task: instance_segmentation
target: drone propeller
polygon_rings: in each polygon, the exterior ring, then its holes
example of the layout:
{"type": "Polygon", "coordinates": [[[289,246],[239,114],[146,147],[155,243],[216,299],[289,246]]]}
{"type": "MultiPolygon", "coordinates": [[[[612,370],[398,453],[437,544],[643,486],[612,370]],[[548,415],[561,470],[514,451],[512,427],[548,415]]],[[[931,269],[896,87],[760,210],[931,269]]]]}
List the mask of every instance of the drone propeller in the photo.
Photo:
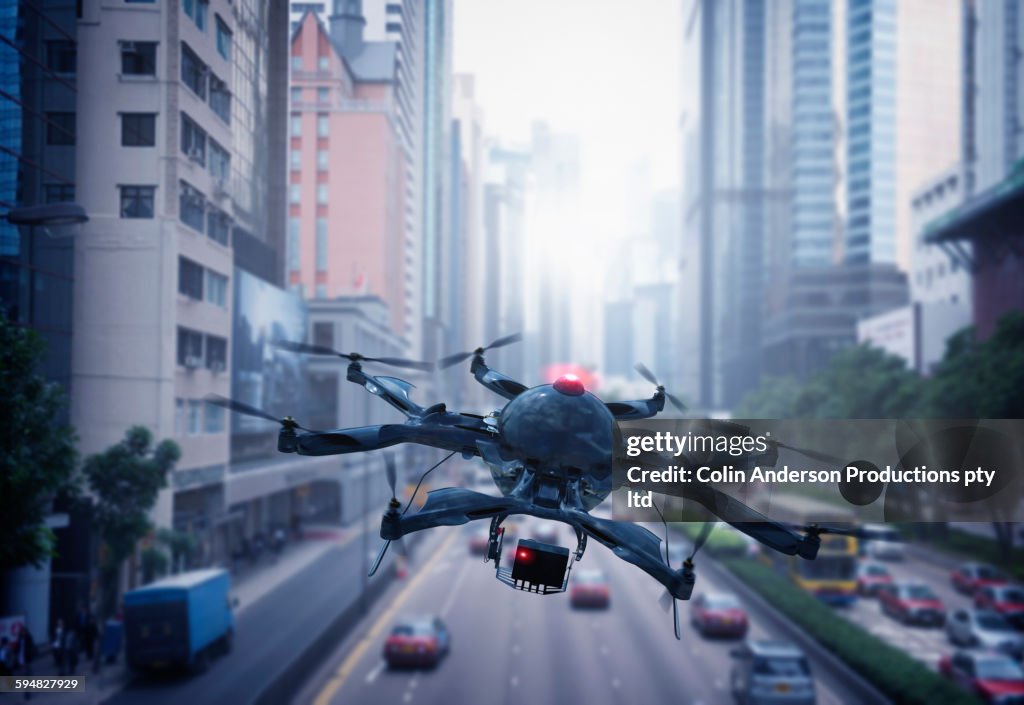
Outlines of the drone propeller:
{"type": "Polygon", "coordinates": [[[867,540],[880,538],[877,534],[869,530],[858,527],[849,527],[851,528],[822,525],[814,523],[805,525],[791,524],[785,524],[795,530],[814,536],[818,536],[824,534],[847,536],[867,540]]]}
{"type": "Polygon", "coordinates": [[[846,461],[836,456],[831,455],[815,450],[796,447],[781,443],[775,443],[778,447],[787,449],[819,461],[841,465],[845,465],[846,461]]]}
{"type": "Polygon", "coordinates": [[[278,341],[273,344],[282,349],[292,352],[319,355],[337,356],[352,362],[375,362],[396,367],[426,371],[433,371],[434,367],[433,363],[411,360],[402,358],[384,357],[377,358],[365,356],[357,352],[343,353],[328,347],[292,341],[278,341]]]}
{"type": "Polygon", "coordinates": [[[268,412],[232,399],[214,394],[206,396],[206,401],[241,414],[263,419],[281,424],[283,428],[301,429],[309,432],[318,433],[299,425],[292,417],[288,416],[282,418],[276,417],[268,412]]]}
{"type": "MultiPolygon", "coordinates": [[[[662,608],[668,609],[668,604],[667,600],[671,602],[671,606],[673,614],[674,630],[675,638],[680,641],[681,637],[677,599],[666,589],[661,599],[662,608]]],[[[663,524],[665,533],[665,565],[671,568],[669,549],[669,532],[667,522],[660,508],[654,502],[654,506],[663,524]]]]}
{"type": "Polygon", "coordinates": [[[472,351],[453,354],[444,358],[439,361],[438,365],[440,369],[445,369],[461,362],[475,355],[483,355],[486,351],[495,349],[521,341],[523,337],[521,333],[517,333],[496,339],[488,345],[483,347],[479,347],[472,351]]]}
{"type": "Polygon", "coordinates": [[[684,403],[676,396],[666,392],[664,386],[659,382],[657,378],[646,366],[641,363],[637,363],[634,367],[639,374],[647,381],[656,386],[657,390],[665,395],[665,396],[680,412],[685,411],[686,407],[684,403]]]}
{"type": "MultiPolygon", "coordinates": [[[[392,493],[392,497],[389,503],[389,511],[396,511],[400,505],[396,497],[396,493],[397,471],[393,455],[389,453],[384,454],[386,478],[392,493]]],[[[376,573],[382,562],[392,541],[389,539],[384,541],[380,549],[368,574],[371,578],[376,573]]]]}

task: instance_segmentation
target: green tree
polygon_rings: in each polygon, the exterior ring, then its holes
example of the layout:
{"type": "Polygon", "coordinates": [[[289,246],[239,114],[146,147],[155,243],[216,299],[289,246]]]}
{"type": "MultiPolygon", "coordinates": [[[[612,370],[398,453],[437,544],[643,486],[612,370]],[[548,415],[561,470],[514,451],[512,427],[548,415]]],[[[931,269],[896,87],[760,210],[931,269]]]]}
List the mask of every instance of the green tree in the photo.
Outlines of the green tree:
{"type": "Polygon", "coordinates": [[[986,341],[979,341],[974,328],[966,328],[950,338],[945,355],[929,382],[926,407],[928,414],[937,418],[1024,418],[1024,397],[1019,390],[1024,389],[1024,311],[1010,311],[1001,318],[993,334],[986,341]]]}
{"type": "Polygon", "coordinates": [[[144,426],[134,426],[127,431],[124,439],[103,452],[89,457],[84,463],[84,472],[94,497],[92,508],[95,525],[103,543],[100,567],[102,590],[101,609],[104,617],[113,613],[117,599],[117,584],[121,566],[134,550],[136,543],[152,530],[148,514],[157,501],[159,491],[166,486],[168,474],[180,456],[180,449],[174,441],[164,440],[154,447],[152,433],[144,426]]]}
{"type": "Polygon", "coordinates": [[[157,540],[169,548],[171,555],[171,572],[177,572],[188,565],[198,548],[198,543],[193,534],[166,528],[162,528],[157,531],[157,540]]]}
{"type": "Polygon", "coordinates": [[[767,376],[762,381],[759,387],[745,396],[738,405],[733,416],[742,419],[784,419],[795,418],[795,411],[797,402],[803,390],[803,386],[796,378],[789,376],[767,376]]]}
{"type": "Polygon", "coordinates": [[[44,353],[44,343],[36,332],[13,324],[0,306],[0,536],[0,573],[28,564],[37,565],[53,553],[54,537],[43,521],[52,509],[53,499],[62,492],[74,494],[77,490],[75,435],[69,426],[55,423],[55,418],[66,401],[62,388],[37,374],[37,367],[44,353]]]}
{"type": "Polygon", "coordinates": [[[800,418],[895,419],[915,416],[920,413],[924,391],[924,383],[921,377],[907,366],[904,359],[879,348],[866,345],[848,347],[833,356],[828,365],[813,376],[797,399],[795,411],[800,418]]]}

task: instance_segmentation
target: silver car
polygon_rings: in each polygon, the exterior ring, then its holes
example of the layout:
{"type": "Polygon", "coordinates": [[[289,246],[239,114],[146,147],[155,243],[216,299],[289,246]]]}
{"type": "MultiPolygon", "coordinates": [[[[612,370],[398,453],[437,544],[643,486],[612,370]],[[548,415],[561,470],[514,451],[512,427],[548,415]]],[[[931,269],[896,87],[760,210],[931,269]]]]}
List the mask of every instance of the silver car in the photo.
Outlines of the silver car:
{"type": "Polygon", "coordinates": [[[789,642],[775,641],[749,640],[742,646],[732,650],[733,664],[730,680],[733,698],[742,705],[814,705],[816,701],[815,686],[806,657],[799,648],[789,642]]]}
{"type": "Polygon", "coordinates": [[[947,620],[945,629],[950,642],[959,646],[979,647],[1001,652],[1019,660],[1024,656],[1024,639],[1002,615],[992,610],[976,609],[957,609],[952,612],[947,620]]]}

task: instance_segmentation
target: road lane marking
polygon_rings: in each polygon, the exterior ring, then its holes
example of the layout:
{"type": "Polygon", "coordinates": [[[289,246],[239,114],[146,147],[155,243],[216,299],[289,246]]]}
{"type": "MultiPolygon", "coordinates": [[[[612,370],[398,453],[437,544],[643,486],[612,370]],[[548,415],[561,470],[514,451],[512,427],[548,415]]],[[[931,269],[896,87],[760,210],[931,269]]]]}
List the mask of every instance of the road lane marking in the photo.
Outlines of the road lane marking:
{"type": "Polygon", "coordinates": [[[408,691],[406,691],[403,696],[403,702],[407,702],[405,703],[411,702],[412,698],[412,693],[408,691]]]}
{"type": "Polygon", "coordinates": [[[368,684],[372,684],[388,664],[382,659],[375,667],[368,672],[365,681],[368,684]]]}
{"type": "Polygon", "coordinates": [[[514,675],[510,677],[510,685],[513,687],[517,687],[519,683],[519,679],[518,676],[514,675]]]}
{"type": "MultiPolygon", "coordinates": [[[[402,589],[387,609],[382,612],[371,628],[351,651],[315,698],[314,705],[328,705],[333,697],[346,681],[371,644],[391,620],[404,602],[427,576],[429,572],[425,564],[402,589]]],[[[434,552],[431,562],[451,545],[456,537],[456,533],[450,533],[438,551],[434,552]]],[[[411,700],[411,693],[406,694],[411,700]]]]}
{"type": "Polygon", "coordinates": [[[461,585],[464,580],[469,568],[469,563],[462,560],[462,566],[455,580],[449,589],[449,593],[440,611],[440,616],[445,619],[453,606],[457,594],[461,585]]]}
{"type": "Polygon", "coordinates": [[[513,644],[511,647],[511,651],[513,655],[517,655],[520,651],[520,648],[518,644],[513,644]]]}

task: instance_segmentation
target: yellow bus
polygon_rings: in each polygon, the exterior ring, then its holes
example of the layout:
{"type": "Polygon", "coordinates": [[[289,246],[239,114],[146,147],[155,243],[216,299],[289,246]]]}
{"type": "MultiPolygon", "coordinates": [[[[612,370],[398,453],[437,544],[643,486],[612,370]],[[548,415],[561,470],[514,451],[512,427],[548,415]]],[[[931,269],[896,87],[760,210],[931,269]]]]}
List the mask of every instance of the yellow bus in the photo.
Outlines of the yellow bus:
{"type": "MultiPolygon", "coordinates": [[[[793,556],[776,555],[784,562],[786,571],[795,584],[827,603],[835,605],[850,605],[857,599],[857,572],[859,548],[856,538],[842,535],[822,534],[820,548],[816,560],[807,560],[793,556]]],[[[856,518],[848,509],[803,496],[788,494],[778,494],[771,497],[768,513],[773,519],[802,526],[810,523],[851,528],[857,525],[856,518]]]]}

